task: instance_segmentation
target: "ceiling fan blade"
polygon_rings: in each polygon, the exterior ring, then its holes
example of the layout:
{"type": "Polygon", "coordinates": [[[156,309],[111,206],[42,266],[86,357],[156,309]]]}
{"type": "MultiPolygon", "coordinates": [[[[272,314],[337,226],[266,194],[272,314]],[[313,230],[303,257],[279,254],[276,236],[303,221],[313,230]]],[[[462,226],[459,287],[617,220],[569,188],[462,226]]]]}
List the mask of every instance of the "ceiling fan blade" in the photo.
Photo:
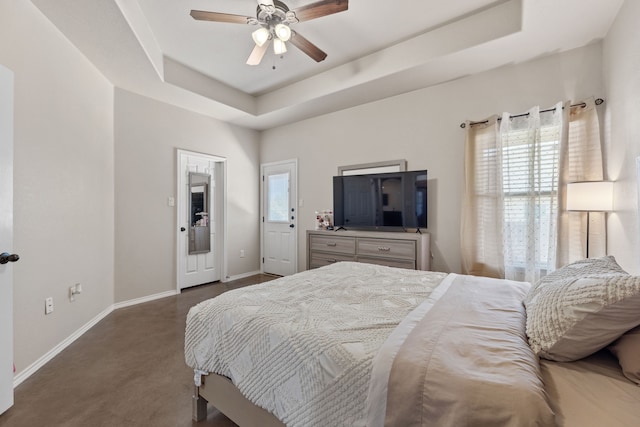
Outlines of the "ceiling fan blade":
{"type": "Polygon", "coordinates": [[[297,32],[292,32],[290,43],[295,46],[310,57],[317,62],[323,61],[327,56],[327,54],[297,32]]]}
{"type": "Polygon", "coordinates": [[[248,65],[259,65],[267,50],[270,43],[269,41],[261,46],[256,45],[252,51],[246,63],[248,65]]]}
{"type": "Polygon", "coordinates": [[[198,20],[219,22],[247,24],[251,18],[246,16],[240,15],[212,12],[195,10],[191,10],[190,14],[194,19],[198,20]]]}
{"type": "Polygon", "coordinates": [[[348,0],[322,0],[299,8],[295,10],[296,17],[300,22],[314,19],[328,15],[348,10],[348,0]]]}

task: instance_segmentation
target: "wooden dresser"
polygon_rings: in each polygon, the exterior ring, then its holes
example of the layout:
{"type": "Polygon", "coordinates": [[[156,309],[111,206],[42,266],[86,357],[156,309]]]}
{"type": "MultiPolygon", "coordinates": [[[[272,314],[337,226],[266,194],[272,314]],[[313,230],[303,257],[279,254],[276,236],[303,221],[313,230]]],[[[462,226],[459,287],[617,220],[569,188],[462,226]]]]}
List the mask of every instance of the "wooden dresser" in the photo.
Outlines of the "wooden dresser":
{"type": "Polygon", "coordinates": [[[430,236],[427,232],[422,234],[407,232],[378,232],[356,231],[317,231],[307,230],[307,269],[316,268],[340,261],[350,261],[363,262],[411,269],[430,270],[431,261],[430,250],[430,236]]]}

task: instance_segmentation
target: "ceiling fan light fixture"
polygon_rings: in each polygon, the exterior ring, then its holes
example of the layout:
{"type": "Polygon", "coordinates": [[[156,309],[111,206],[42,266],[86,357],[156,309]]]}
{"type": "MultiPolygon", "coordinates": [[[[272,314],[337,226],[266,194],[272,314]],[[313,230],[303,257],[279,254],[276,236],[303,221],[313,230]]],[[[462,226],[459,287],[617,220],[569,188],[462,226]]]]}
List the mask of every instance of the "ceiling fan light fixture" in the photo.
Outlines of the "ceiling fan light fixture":
{"type": "Polygon", "coordinates": [[[289,26],[281,23],[280,23],[275,26],[275,33],[278,38],[284,42],[288,41],[291,37],[291,30],[289,26]]]}
{"type": "Polygon", "coordinates": [[[275,39],[274,37],[274,45],[273,43],[274,48],[274,52],[277,56],[278,55],[284,54],[287,50],[285,42],[280,39],[281,38],[276,37],[275,39]]]}
{"type": "Polygon", "coordinates": [[[268,41],[270,34],[269,30],[266,28],[262,27],[252,32],[252,37],[254,41],[257,46],[261,47],[268,41]]]}
{"type": "Polygon", "coordinates": [[[207,21],[255,25],[258,29],[252,32],[252,38],[255,43],[252,53],[247,61],[247,65],[259,65],[272,39],[274,43],[274,51],[278,56],[288,51],[285,42],[289,41],[306,55],[317,62],[322,62],[328,55],[314,44],[298,33],[291,30],[290,25],[319,18],[348,10],[349,0],[318,0],[305,6],[300,7],[295,10],[290,10],[283,0],[257,0],[256,17],[211,11],[191,10],[190,14],[193,19],[200,21],[207,21]]]}

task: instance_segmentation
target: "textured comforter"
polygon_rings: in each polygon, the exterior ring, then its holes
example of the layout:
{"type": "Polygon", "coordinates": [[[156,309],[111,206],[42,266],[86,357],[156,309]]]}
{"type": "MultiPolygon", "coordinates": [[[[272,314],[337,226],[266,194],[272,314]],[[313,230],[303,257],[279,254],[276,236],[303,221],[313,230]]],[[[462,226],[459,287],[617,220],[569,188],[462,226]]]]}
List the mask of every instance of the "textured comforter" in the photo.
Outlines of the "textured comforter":
{"type": "Polygon", "coordinates": [[[541,391],[537,362],[526,344],[521,300],[529,285],[485,284],[460,283],[459,276],[392,268],[367,264],[343,262],[250,287],[228,292],[191,308],[187,320],[185,355],[187,364],[195,369],[227,376],[249,400],[271,412],[289,426],[397,426],[420,425],[449,426],[474,425],[547,425],[551,416],[541,391]],[[488,305],[473,303],[484,298],[484,292],[495,290],[488,305]],[[504,408],[496,420],[492,404],[504,408]],[[471,308],[480,310],[478,315],[465,316],[471,308]],[[508,294],[503,305],[500,295],[503,291],[508,294]],[[477,413],[483,422],[474,422],[477,413]],[[508,415],[509,410],[523,416],[508,415]],[[510,369],[500,373],[502,365],[510,369]]]}

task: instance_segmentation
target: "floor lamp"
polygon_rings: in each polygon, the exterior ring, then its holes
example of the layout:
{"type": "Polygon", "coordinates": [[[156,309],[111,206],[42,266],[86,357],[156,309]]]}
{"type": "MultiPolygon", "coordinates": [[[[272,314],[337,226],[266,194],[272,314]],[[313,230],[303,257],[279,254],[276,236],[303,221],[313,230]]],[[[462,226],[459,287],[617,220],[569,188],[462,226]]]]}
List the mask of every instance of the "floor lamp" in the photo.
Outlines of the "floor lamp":
{"type": "Polygon", "coordinates": [[[567,211],[580,211],[587,212],[586,249],[586,258],[589,258],[589,230],[590,220],[589,216],[590,212],[607,212],[613,210],[613,182],[601,181],[591,181],[587,182],[577,182],[567,184],[567,211]]]}

